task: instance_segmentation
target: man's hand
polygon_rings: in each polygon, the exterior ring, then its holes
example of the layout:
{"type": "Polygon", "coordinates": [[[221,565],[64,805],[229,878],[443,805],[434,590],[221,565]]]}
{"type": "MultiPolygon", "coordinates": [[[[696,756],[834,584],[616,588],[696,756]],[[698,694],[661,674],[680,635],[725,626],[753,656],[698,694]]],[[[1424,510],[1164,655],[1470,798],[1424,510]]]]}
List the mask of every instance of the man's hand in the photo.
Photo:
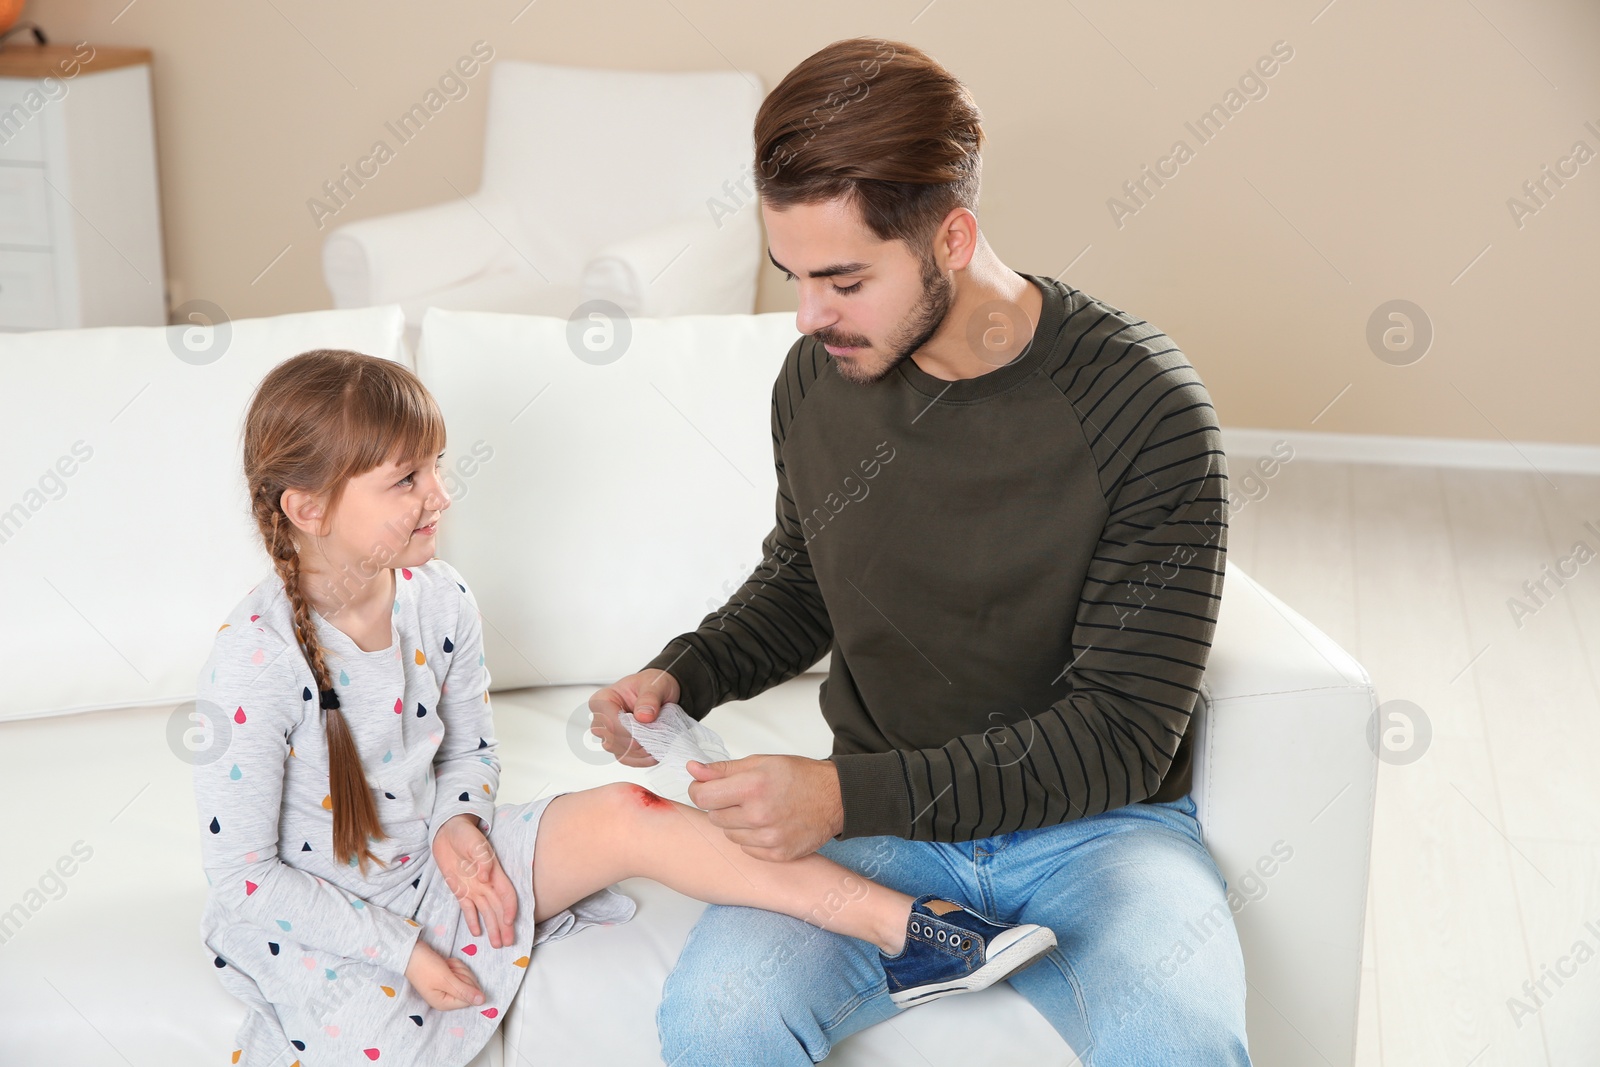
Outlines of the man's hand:
{"type": "Polygon", "coordinates": [[[618,717],[623,710],[629,711],[642,723],[654,722],[663,704],[677,702],[680,695],[679,682],[669,673],[659,670],[645,670],[625,677],[593,694],[588,702],[592,717],[590,732],[601,739],[603,747],[624,765],[632,767],[647,767],[656,765],[656,759],[637,743],[618,717]]]}
{"type": "Polygon", "coordinates": [[[754,755],[740,759],[707,764],[689,760],[687,768],[696,781],[688,787],[690,799],[709,814],[709,820],[752,857],[770,861],[788,861],[808,855],[843,830],[843,809],[837,770],[833,762],[786,755],[754,755]]]}
{"type": "Polygon", "coordinates": [[[511,943],[515,935],[512,924],[517,911],[517,898],[515,890],[473,814],[463,813],[449,819],[434,837],[432,852],[435,862],[457,900],[474,936],[483,936],[483,926],[487,926],[491,947],[499,948],[511,943]]]}

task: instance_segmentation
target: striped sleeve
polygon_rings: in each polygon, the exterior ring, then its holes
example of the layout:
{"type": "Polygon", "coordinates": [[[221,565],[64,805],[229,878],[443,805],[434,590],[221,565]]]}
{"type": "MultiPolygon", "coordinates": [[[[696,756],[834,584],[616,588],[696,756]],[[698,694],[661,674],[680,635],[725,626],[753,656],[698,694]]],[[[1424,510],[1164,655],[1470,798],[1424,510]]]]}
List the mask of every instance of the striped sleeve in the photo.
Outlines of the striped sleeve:
{"type": "Polygon", "coordinates": [[[1111,325],[1085,336],[1096,352],[1058,371],[1057,383],[1072,404],[1095,459],[1108,512],[1075,609],[1066,695],[1036,715],[955,738],[938,748],[834,756],[845,796],[871,797],[855,811],[847,804],[843,837],[890,834],[912,839],[957,841],[1052,825],[1138,802],[1155,794],[1172,764],[1199,693],[1221,599],[1227,527],[1226,466],[1218,424],[1208,394],[1186,357],[1161,333],[1129,338],[1142,324],[1107,315],[1111,325]]]}
{"type": "Polygon", "coordinates": [[[782,453],[784,437],[809,389],[823,368],[816,345],[801,337],[791,349],[773,387],[771,401],[771,433],[777,481],[775,526],[763,540],[761,560],[745,583],[719,609],[706,616],[695,631],[676,637],[644,668],[666,670],[680,682],[680,706],[695,719],[702,719],[716,706],[732,700],[746,700],[799,674],[817,662],[832,644],[832,626],[815,579],[804,534],[787,476],[782,453]]]}

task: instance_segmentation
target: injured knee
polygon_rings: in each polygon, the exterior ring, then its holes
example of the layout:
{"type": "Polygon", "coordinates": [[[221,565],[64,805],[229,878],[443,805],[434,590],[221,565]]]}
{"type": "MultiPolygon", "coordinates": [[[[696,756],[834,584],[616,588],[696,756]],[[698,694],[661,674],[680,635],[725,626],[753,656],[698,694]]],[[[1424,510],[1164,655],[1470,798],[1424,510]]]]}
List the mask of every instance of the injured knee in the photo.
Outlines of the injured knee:
{"type": "Polygon", "coordinates": [[[629,788],[635,802],[645,809],[667,809],[673,806],[671,801],[642,786],[630,783],[629,788]]]}

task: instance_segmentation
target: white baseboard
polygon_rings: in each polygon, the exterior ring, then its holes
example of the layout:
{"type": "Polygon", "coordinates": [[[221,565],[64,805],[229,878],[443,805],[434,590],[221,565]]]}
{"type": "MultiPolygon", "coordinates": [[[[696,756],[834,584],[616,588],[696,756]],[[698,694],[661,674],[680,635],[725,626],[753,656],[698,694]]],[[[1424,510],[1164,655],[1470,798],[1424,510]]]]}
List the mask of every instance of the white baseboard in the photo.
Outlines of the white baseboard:
{"type": "Polygon", "coordinates": [[[1394,464],[1571,473],[1600,475],[1600,446],[1541,442],[1374,435],[1245,428],[1223,428],[1224,449],[1231,458],[1249,459],[1276,454],[1272,451],[1279,442],[1288,442],[1296,459],[1333,462],[1394,464]]]}

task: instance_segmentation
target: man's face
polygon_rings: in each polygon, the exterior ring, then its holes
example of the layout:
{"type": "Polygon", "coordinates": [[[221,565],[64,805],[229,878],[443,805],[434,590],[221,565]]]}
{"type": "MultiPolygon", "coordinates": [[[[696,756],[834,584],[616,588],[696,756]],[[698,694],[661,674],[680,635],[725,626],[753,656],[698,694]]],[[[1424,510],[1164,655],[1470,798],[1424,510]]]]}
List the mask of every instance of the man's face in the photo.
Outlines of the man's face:
{"type": "Polygon", "coordinates": [[[947,315],[953,300],[953,286],[930,256],[925,262],[898,240],[881,241],[861,222],[856,208],[843,198],[779,210],[761,206],[769,238],[768,257],[799,286],[798,329],[824,343],[842,378],[859,385],[880,380],[934,336],[947,315]]]}

